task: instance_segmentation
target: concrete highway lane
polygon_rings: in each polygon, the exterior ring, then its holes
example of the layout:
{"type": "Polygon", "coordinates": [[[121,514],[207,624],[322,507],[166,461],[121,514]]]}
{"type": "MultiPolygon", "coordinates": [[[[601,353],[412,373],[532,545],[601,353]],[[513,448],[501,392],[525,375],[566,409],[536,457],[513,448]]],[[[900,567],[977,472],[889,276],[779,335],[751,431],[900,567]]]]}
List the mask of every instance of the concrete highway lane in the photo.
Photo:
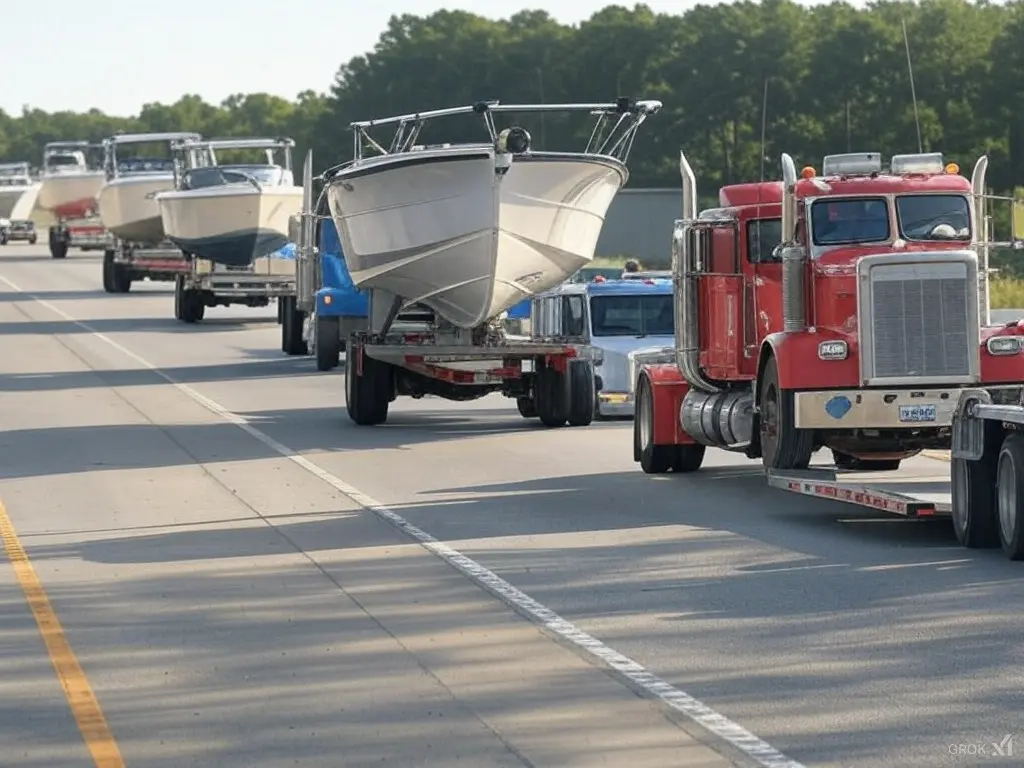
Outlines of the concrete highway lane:
{"type": "MultiPolygon", "coordinates": [[[[399,400],[382,428],[355,428],[343,411],[343,374],[317,374],[311,359],[284,358],[272,309],[215,309],[196,327],[174,322],[168,285],[138,285],[126,297],[102,294],[97,257],[73,252],[64,263],[45,258],[41,248],[7,247],[0,254],[0,496],[128,765],[694,765],[953,766],[952,750],[987,764],[1017,764],[1024,752],[1021,566],[995,553],[959,549],[947,522],[909,522],[766,489],[755,462],[711,453],[704,471],[689,477],[649,478],[632,463],[629,423],[543,432],[499,396],[468,404],[399,400]],[[993,754],[1013,734],[1018,757],[993,754]]],[[[12,765],[86,765],[89,757],[15,574],[0,567],[0,651],[16,673],[0,678],[0,743],[25,745],[12,765]]],[[[911,463],[945,472],[947,465],[917,457],[911,463]]]]}

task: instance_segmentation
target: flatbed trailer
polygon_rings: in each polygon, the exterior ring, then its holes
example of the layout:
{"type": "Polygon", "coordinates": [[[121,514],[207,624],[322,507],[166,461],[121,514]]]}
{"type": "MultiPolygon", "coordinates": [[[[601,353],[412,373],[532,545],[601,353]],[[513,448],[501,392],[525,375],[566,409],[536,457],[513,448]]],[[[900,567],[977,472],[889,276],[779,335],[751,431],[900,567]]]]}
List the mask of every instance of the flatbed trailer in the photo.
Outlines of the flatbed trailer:
{"type": "Polygon", "coordinates": [[[270,300],[295,295],[295,275],[292,262],[279,259],[259,259],[255,264],[242,267],[231,267],[193,258],[188,260],[187,271],[175,276],[174,318],[186,323],[194,323],[202,320],[207,307],[239,305],[254,307],[269,306],[270,300]],[[280,269],[276,262],[284,262],[285,269],[280,269]]]}
{"type": "Polygon", "coordinates": [[[817,498],[843,502],[909,518],[937,518],[951,516],[951,496],[948,470],[910,470],[905,466],[893,472],[852,472],[829,467],[812,467],[806,470],[771,471],[766,474],[769,487],[817,498]]]}
{"type": "Polygon", "coordinates": [[[93,215],[81,218],[67,219],[61,219],[49,227],[48,241],[51,257],[57,259],[65,259],[68,249],[74,247],[84,251],[97,250],[106,250],[114,246],[115,241],[112,235],[103,227],[98,216],[93,215]]]}
{"type": "Polygon", "coordinates": [[[189,261],[181,250],[171,242],[167,241],[160,243],[133,243],[114,239],[113,243],[106,248],[104,254],[102,279],[104,290],[108,293],[128,293],[133,282],[140,280],[148,280],[156,282],[167,282],[176,281],[179,275],[186,275],[189,270],[189,261]]]}
{"type": "MultiPolygon", "coordinates": [[[[469,332],[438,332],[427,322],[417,331],[410,312],[398,318],[396,309],[380,332],[355,332],[349,337],[345,370],[347,412],[354,423],[361,425],[377,425],[386,420],[390,403],[402,395],[418,399],[430,394],[454,401],[469,401],[496,392],[519,401],[533,402],[534,412],[544,427],[587,426],[593,421],[595,392],[593,362],[582,339],[506,339],[498,324],[489,338],[473,338],[469,332]]],[[[370,292],[371,327],[376,326],[373,309],[377,292],[370,292]]]]}

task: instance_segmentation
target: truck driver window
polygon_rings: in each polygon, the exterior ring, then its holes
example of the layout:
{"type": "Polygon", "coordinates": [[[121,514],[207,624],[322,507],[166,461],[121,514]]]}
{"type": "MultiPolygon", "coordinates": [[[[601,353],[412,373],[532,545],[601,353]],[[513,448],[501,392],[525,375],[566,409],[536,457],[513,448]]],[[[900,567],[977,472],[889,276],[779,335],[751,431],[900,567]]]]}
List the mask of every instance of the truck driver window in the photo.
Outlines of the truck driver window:
{"type": "Polygon", "coordinates": [[[826,198],[815,201],[811,207],[811,216],[814,244],[820,246],[882,242],[887,241],[890,237],[890,227],[887,204],[884,198],[826,198]]]}
{"type": "Polygon", "coordinates": [[[653,335],[663,335],[670,336],[674,334],[673,299],[671,294],[659,295],[646,295],[616,296],[596,296],[591,298],[592,332],[593,337],[625,336],[638,337],[653,335]]]}
{"type": "Polygon", "coordinates": [[[564,297],[565,305],[563,309],[563,313],[564,333],[569,336],[583,336],[585,331],[583,311],[583,301],[580,295],[564,297]]]}
{"type": "Polygon", "coordinates": [[[923,241],[946,240],[967,240],[971,239],[969,205],[966,196],[953,194],[947,195],[930,194],[926,195],[903,195],[896,198],[896,206],[901,236],[907,240],[923,241]]]}
{"type": "Polygon", "coordinates": [[[775,249],[781,242],[781,219],[763,219],[750,221],[747,225],[747,258],[750,263],[769,263],[773,261],[773,253],[775,249]]]}

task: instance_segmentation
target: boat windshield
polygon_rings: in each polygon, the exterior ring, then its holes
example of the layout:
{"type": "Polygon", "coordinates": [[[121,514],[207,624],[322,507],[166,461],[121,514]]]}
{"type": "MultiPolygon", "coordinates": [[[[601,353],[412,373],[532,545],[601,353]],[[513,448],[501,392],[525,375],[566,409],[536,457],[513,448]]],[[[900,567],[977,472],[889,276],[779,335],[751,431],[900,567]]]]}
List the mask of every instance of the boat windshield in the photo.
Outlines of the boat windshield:
{"type": "Polygon", "coordinates": [[[196,189],[242,183],[247,184],[251,178],[266,186],[275,186],[283,183],[284,170],[277,166],[239,165],[232,165],[193,169],[185,173],[182,185],[182,189],[196,189]]]}
{"type": "Polygon", "coordinates": [[[164,158],[129,158],[118,161],[118,174],[149,173],[159,172],[164,173],[174,172],[174,165],[173,160],[164,158]]]}
{"type": "Polygon", "coordinates": [[[885,198],[877,197],[868,198],[823,198],[812,203],[810,214],[814,244],[820,246],[846,245],[885,242],[890,239],[890,226],[888,206],[885,198]]]}
{"type": "Polygon", "coordinates": [[[969,203],[966,196],[958,194],[921,194],[917,195],[902,195],[896,198],[896,207],[901,237],[907,240],[926,241],[970,240],[971,236],[969,203]]]}
{"type": "Polygon", "coordinates": [[[637,295],[595,296],[590,297],[590,308],[592,328],[592,337],[626,336],[639,337],[654,335],[673,335],[674,331],[673,298],[671,294],[635,294],[637,295]]]}
{"type": "Polygon", "coordinates": [[[69,167],[80,167],[85,165],[84,157],[78,154],[52,154],[47,157],[45,161],[46,166],[51,168],[58,167],[64,168],[69,167]]]}

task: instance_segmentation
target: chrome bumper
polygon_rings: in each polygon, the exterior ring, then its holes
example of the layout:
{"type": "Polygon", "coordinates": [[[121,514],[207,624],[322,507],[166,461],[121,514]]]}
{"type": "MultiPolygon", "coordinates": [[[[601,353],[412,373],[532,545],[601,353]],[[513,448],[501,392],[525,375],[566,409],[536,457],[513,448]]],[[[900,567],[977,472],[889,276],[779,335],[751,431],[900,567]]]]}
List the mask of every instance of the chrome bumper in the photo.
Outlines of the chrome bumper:
{"type": "Polygon", "coordinates": [[[601,416],[612,417],[633,417],[635,412],[635,401],[632,393],[622,392],[597,392],[598,406],[598,412],[601,416]]]}
{"type": "Polygon", "coordinates": [[[852,390],[837,390],[795,393],[795,427],[805,429],[902,429],[950,427],[961,389],[930,389],[908,388],[904,389],[852,390]]]}

